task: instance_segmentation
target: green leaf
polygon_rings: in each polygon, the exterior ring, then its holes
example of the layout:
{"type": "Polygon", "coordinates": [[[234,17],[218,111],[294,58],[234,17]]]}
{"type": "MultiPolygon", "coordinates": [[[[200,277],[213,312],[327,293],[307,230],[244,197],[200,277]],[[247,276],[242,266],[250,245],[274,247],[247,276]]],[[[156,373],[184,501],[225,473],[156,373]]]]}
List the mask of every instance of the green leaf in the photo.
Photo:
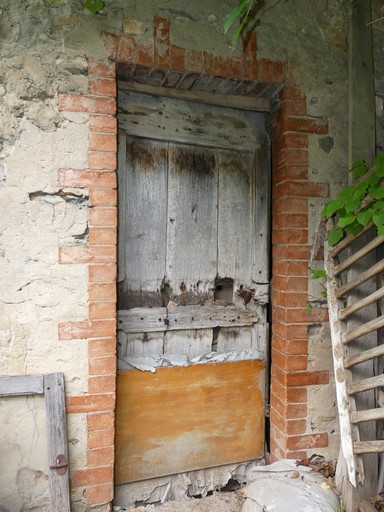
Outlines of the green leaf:
{"type": "Polygon", "coordinates": [[[338,222],[339,223],[337,223],[339,227],[343,227],[343,228],[351,224],[356,220],[356,216],[352,214],[350,214],[348,215],[339,217],[338,222]]]}
{"type": "Polygon", "coordinates": [[[312,269],[310,270],[311,274],[310,278],[315,280],[317,279],[321,279],[326,278],[326,272],[324,269],[320,269],[316,270],[317,269],[312,269]]]}
{"type": "Polygon", "coordinates": [[[342,200],[346,200],[351,198],[353,194],[355,189],[353,186],[350,186],[346,188],[342,190],[341,190],[337,196],[337,199],[342,200]]]}
{"type": "Polygon", "coordinates": [[[342,208],[343,204],[344,203],[338,200],[339,199],[334,199],[325,205],[324,209],[322,210],[321,215],[322,217],[331,218],[336,212],[342,208]]]}
{"type": "Polygon", "coordinates": [[[384,175],[384,153],[381,153],[375,157],[373,164],[373,167],[380,177],[383,177],[384,175]]]}
{"type": "Polygon", "coordinates": [[[328,242],[330,246],[334,246],[335,245],[343,238],[344,234],[344,230],[340,228],[334,228],[336,229],[332,229],[328,234],[328,242]]]}
{"type": "Polygon", "coordinates": [[[321,295],[326,298],[327,296],[327,291],[325,290],[321,292],[321,295]]]}
{"type": "Polygon", "coordinates": [[[370,221],[372,217],[373,211],[370,207],[369,209],[363,210],[358,213],[356,217],[357,217],[357,221],[363,226],[366,226],[370,221]]]}
{"type": "Polygon", "coordinates": [[[352,171],[357,168],[363,165],[367,165],[366,164],[364,159],[360,159],[358,160],[357,160],[353,163],[351,168],[350,171],[352,171]]]}
{"type": "Polygon", "coordinates": [[[83,6],[89,10],[92,14],[94,14],[100,11],[104,6],[105,5],[103,1],[101,0],[85,0],[83,4],[83,6]]]}
{"type": "Polygon", "coordinates": [[[228,14],[224,23],[224,33],[228,33],[227,32],[234,22],[237,17],[241,15],[241,14],[248,6],[251,2],[253,0],[240,0],[240,1],[228,14]]]}
{"type": "Polygon", "coordinates": [[[356,236],[363,230],[363,226],[357,222],[353,224],[346,227],[346,231],[354,236],[356,236]]]}
{"type": "Polygon", "coordinates": [[[373,205],[373,209],[376,211],[380,210],[384,208],[384,201],[380,201],[380,200],[376,202],[373,205]]]}
{"type": "Polygon", "coordinates": [[[374,223],[378,228],[384,225],[384,211],[377,213],[375,213],[372,217],[372,219],[374,223]]]}
{"type": "Polygon", "coordinates": [[[370,187],[374,187],[379,184],[380,180],[379,176],[375,173],[373,173],[368,179],[367,177],[367,181],[370,187]]]}
{"type": "Polygon", "coordinates": [[[361,202],[359,198],[355,198],[357,199],[352,199],[345,204],[344,208],[347,214],[353,212],[360,207],[361,202]]]}
{"type": "Polygon", "coordinates": [[[364,160],[357,160],[353,165],[351,169],[350,168],[350,172],[352,172],[353,178],[356,179],[366,174],[366,173],[369,168],[366,164],[364,160]]]}
{"type": "Polygon", "coordinates": [[[308,303],[305,309],[305,312],[309,314],[312,312],[313,308],[313,306],[312,305],[308,303]]]}
{"type": "Polygon", "coordinates": [[[377,230],[378,234],[380,235],[384,235],[384,225],[377,228],[377,230]]]}
{"type": "Polygon", "coordinates": [[[353,195],[354,199],[360,199],[365,196],[367,188],[368,188],[368,182],[369,181],[365,180],[361,182],[355,187],[353,195]]]}
{"type": "Polygon", "coordinates": [[[379,200],[384,198],[384,186],[383,185],[370,189],[370,193],[374,199],[378,199],[379,200]]]}

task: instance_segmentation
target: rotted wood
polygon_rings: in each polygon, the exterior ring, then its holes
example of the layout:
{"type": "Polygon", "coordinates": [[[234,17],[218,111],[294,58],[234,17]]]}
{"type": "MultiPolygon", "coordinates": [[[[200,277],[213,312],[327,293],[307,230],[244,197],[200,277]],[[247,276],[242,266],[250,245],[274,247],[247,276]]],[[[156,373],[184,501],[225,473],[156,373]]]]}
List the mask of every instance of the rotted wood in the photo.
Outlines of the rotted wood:
{"type": "Polygon", "coordinates": [[[229,327],[252,326],[260,320],[254,312],[245,309],[241,309],[234,306],[184,306],[175,308],[136,308],[128,311],[124,310],[118,312],[118,328],[126,333],[143,332],[160,332],[191,329],[203,329],[217,327],[229,327]]]}

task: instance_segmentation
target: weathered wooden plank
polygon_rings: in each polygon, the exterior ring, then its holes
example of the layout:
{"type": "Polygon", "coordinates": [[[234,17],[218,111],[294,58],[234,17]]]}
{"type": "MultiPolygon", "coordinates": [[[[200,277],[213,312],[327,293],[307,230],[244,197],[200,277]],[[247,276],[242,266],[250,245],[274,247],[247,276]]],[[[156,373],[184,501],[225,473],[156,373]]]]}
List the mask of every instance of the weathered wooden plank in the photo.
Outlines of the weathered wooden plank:
{"type": "Polygon", "coordinates": [[[384,452],[384,441],[382,440],[377,440],[373,441],[362,441],[356,442],[354,443],[354,447],[355,453],[359,454],[366,453],[377,453],[384,452]]]}
{"type": "Polygon", "coordinates": [[[253,328],[247,327],[242,327],[238,328],[224,328],[220,329],[217,339],[217,352],[226,352],[234,350],[240,350],[250,348],[252,348],[252,332],[253,328]]]}
{"type": "Polygon", "coordinates": [[[240,109],[248,111],[265,112],[270,112],[270,100],[266,98],[249,97],[234,95],[230,95],[215,93],[211,93],[203,91],[193,91],[177,89],[173,89],[142,84],[135,82],[129,82],[119,81],[118,86],[120,90],[134,91],[157,96],[157,95],[190,101],[240,109]]]}
{"type": "Polygon", "coordinates": [[[61,463],[63,456],[67,462],[68,460],[67,435],[65,397],[64,376],[61,372],[53,374],[44,375],[44,391],[46,410],[46,420],[48,444],[48,461],[50,468],[48,476],[49,483],[50,509],[51,512],[70,512],[69,487],[69,467],[62,467],[63,474],[59,471],[50,467],[61,463]]]}
{"type": "Polygon", "coordinates": [[[137,308],[127,311],[118,311],[118,328],[126,333],[135,332],[159,332],[171,330],[200,329],[219,327],[232,327],[251,326],[258,322],[258,317],[254,312],[244,309],[237,308],[234,306],[205,306],[186,306],[174,308],[168,308],[168,313],[166,308],[137,308]]]}
{"type": "Polygon", "coordinates": [[[350,356],[345,359],[345,364],[346,368],[350,368],[355,365],[384,355],[384,345],[380,345],[371,349],[366,350],[360,353],[350,356]]]}
{"type": "Polygon", "coordinates": [[[373,377],[372,377],[354,382],[348,385],[348,393],[353,394],[365,391],[371,389],[373,389],[384,386],[384,375],[378,375],[373,377]]]}
{"type": "MultiPolygon", "coordinates": [[[[254,206],[254,229],[253,242],[254,246],[253,257],[253,266],[252,277],[257,289],[257,285],[268,284],[270,280],[269,271],[270,273],[268,262],[270,257],[269,253],[270,249],[270,211],[271,193],[270,195],[271,180],[270,147],[267,141],[264,146],[256,149],[255,176],[255,185],[253,193],[255,195],[254,206]]],[[[268,292],[260,303],[266,305],[269,301],[269,295],[268,292]]]]}
{"type": "Polygon", "coordinates": [[[118,202],[119,206],[118,211],[118,258],[117,281],[122,283],[125,279],[127,270],[126,268],[127,260],[127,256],[126,252],[127,248],[126,241],[126,223],[127,215],[128,197],[127,178],[129,170],[127,169],[126,148],[126,134],[124,130],[119,130],[118,168],[117,176],[118,182],[118,202]]]}
{"type": "Polygon", "coordinates": [[[264,449],[264,363],[256,360],[195,365],[183,368],[176,367],[160,368],[154,373],[135,371],[118,372],[117,382],[118,396],[116,416],[116,483],[120,484],[160,476],[231,463],[262,458],[264,449]]]}
{"type": "Polygon", "coordinates": [[[165,274],[166,241],[167,224],[166,220],[167,204],[167,158],[168,144],[155,141],[127,138],[126,150],[127,168],[121,171],[126,173],[125,182],[126,189],[129,193],[129,201],[126,197],[123,203],[125,210],[125,236],[122,240],[126,245],[126,273],[125,286],[122,292],[126,294],[125,307],[148,306],[158,306],[162,304],[161,287],[165,274]]]}
{"type": "Polygon", "coordinates": [[[217,272],[217,186],[218,163],[215,150],[193,146],[170,144],[169,151],[167,251],[166,258],[166,273],[175,296],[180,296],[180,303],[184,305],[203,300],[209,296],[213,297],[214,283],[217,272]]]}
{"type": "MultiPolygon", "coordinates": [[[[250,286],[253,275],[253,269],[255,241],[254,208],[254,190],[255,158],[252,152],[228,151],[222,150],[219,154],[218,203],[218,262],[217,275],[221,277],[230,277],[240,284],[250,286]]],[[[264,260],[260,265],[265,266],[264,260]]]]}
{"type": "Polygon", "coordinates": [[[370,267],[368,270],[358,273],[356,278],[349,280],[345,285],[339,287],[336,292],[336,296],[339,298],[344,296],[346,294],[355,289],[359,286],[367,281],[371,278],[377,275],[384,270],[384,259],[370,267]]]}
{"type": "Polygon", "coordinates": [[[340,315],[340,319],[344,319],[356,312],[373,303],[374,302],[378,301],[384,297],[384,286],[379,289],[355,303],[350,305],[345,308],[340,310],[339,315],[340,315]]]}
{"type": "Polygon", "coordinates": [[[210,352],[212,349],[212,329],[201,329],[197,330],[183,330],[166,332],[164,336],[164,354],[183,354],[187,356],[189,360],[200,355],[210,352]]]}
{"type": "Polygon", "coordinates": [[[342,335],[342,342],[346,344],[360,337],[378,330],[384,326],[384,315],[381,316],[363,324],[356,328],[342,335]]]}
{"type": "Polygon", "coordinates": [[[253,149],[263,143],[265,139],[264,119],[263,114],[216,106],[189,102],[181,100],[120,90],[118,94],[119,112],[118,117],[120,127],[129,134],[141,137],[150,137],[155,139],[213,147],[253,149]]]}
{"type": "Polygon", "coordinates": [[[384,408],[374,408],[376,409],[371,409],[360,411],[356,411],[351,413],[351,420],[353,424],[364,422],[376,420],[384,419],[384,408]]]}
{"type": "Polygon", "coordinates": [[[19,375],[17,376],[0,376],[0,396],[12,396],[32,394],[44,394],[43,381],[43,375],[19,375]]]}
{"type": "Polygon", "coordinates": [[[366,244],[357,251],[352,254],[351,256],[344,260],[338,265],[335,268],[335,276],[337,276],[350,267],[355,263],[379,246],[384,242],[384,236],[378,236],[366,244]]]}
{"type": "Polygon", "coordinates": [[[351,235],[349,235],[340,241],[339,243],[334,246],[329,248],[330,255],[334,258],[350,245],[356,240],[357,240],[374,226],[372,223],[370,223],[362,229],[362,231],[355,236],[351,235]]]}
{"type": "Polygon", "coordinates": [[[144,333],[127,333],[127,347],[125,356],[129,357],[151,355],[158,355],[163,353],[164,345],[164,334],[161,332],[152,332],[148,333],[146,332],[144,333]]]}

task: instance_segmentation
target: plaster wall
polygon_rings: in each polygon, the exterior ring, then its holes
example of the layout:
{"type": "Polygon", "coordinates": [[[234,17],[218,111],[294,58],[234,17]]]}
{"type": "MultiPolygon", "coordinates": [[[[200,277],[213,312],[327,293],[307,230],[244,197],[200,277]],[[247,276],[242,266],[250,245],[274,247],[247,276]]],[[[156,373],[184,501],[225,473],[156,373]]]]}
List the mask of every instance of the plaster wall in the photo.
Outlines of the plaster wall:
{"type": "MultiPolygon", "coordinates": [[[[185,0],[107,0],[102,13],[94,16],[81,9],[76,1],[29,0],[23,3],[0,0],[0,101],[0,340],[1,373],[6,375],[64,372],[68,397],[85,397],[89,391],[89,347],[84,336],[58,337],[58,324],[88,320],[90,300],[88,267],[82,263],[63,265],[58,256],[60,246],[86,247],[89,242],[90,201],[88,188],[63,186],[58,179],[59,169],[89,169],[89,113],[58,109],[59,94],[87,94],[89,90],[88,66],[91,61],[108,63],[111,40],[106,34],[132,36],[139,42],[153,40],[153,16],[171,19],[171,43],[187,49],[207,51],[230,58],[239,56],[242,49],[232,47],[229,35],[223,35],[223,20],[235,2],[214,0],[190,3],[185,0]]],[[[257,34],[258,59],[282,60],[285,64],[288,79],[305,93],[308,117],[321,121],[328,120],[329,134],[309,135],[308,150],[309,182],[329,184],[332,197],[345,182],[347,162],[347,23],[349,2],[345,0],[319,0],[314,3],[303,0],[292,0],[267,11],[257,34]]],[[[0,504],[15,511],[21,499],[16,474],[23,467],[42,472],[40,482],[47,474],[44,433],[44,412],[36,399],[0,399],[0,414],[7,427],[1,431],[0,458],[10,460],[9,471],[0,473],[0,504]],[[29,411],[33,407],[33,438],[13,435],[25,418],[15,405],[23,402],[29,411]]],[[[308,330],[308,361],[294,369],[330,372],[324,384],[309,386],[307,390],[307,414],[299,420],[305,424],[304,435],[327,433],[315,451],[336,458],[338,447],[336,412],[333,397],[331,355],[328,329],[315,322],[308,330]]],[[[81,473],[97,464],[90,461],[90,428],[87,408],[72,407],[70,402],[68,420],[73,510],[108,510],[112,476],[95,477],[96,473],[81,473]],[[84,492],[92,486],[93,493],[84,492]]],[[[326,198],[308,197],[308,246],[315,234],[318,214],[326,198]]],[[[301,297],[300,307],[303,311],[308,300],[323,309],[318,288],[311,286],[301,297]]],[[[114,376],[113,367],[101,367],[110,363],[100,351],[99,376],[114,376]]],[[[382,138],[382,96],[379,92],[377,102],[379,116],[379,145],[382,138]]],[[[106,433],[114,424],[106,426],[101,422],[95,430],[106,433]]],[[[47,510],[46,497],[41,497],[39,512],[47,510]]],[[[112,451],[110,462],[100,461],[101,469],[114,463],[112,451]]],[[[376,57],[382,58],[382,46],[376,45],[376,57]]],[[[382,88],[382,76],[378,75],[377,85],[382,88]]],[[[306,446],[290,451],[302,453],[306,446]]],[[[299,277],[308,278],[305,270],[299,277]]]]}

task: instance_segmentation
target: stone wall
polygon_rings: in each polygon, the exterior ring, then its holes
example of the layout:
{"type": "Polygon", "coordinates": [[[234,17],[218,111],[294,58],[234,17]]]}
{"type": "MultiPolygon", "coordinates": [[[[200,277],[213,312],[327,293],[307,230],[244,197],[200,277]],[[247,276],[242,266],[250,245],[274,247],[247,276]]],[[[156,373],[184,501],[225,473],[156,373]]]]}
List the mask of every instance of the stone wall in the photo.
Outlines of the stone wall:
{"type": "MultiPolygon", "coordinates": [[[[283,1],[266,13],[253,46],[244,56],[240,48],[232,49],[229,36],[222,35],[223,19],[234,2],[211,0],[203,4],[177,0],[149,1],[106,0],[107,7],[94,17],[73,0],[28,0],[24,2],[0,1],[0,98],[0,253],[1,257],[0,316],[0,353],[3,375],[64,372],[66,384],[73,510],[107,510],[113,495],[113,461],[115,380],[116,176],[115,61],[165,67],[166,72],[176,65],[182,73],[191,71],[243,81],[252,78],[271,85],[278,84],[280,92],[274,98],[272,158],[273,164],[273,301],[271,445],[272,458],[305,456],[313,451],[335,458],[338,446],[336,412],[333,396],[331,353],[326,311],[318,289],[308,281],[308,259],[321,205],[345,183],[347,162],[347,0],[319,0],[309,9],[307,0],[283,1]],[[314,306],[311,314],[304,312],[308,299],[314,306]],[[167,26],[165,34],[153,29],[161,24],[167,26]]],[[[10,460],[7,471],[0,471],[0,504],[14,511],[29,499],[19,478],[30,478],[40,499],[38,510],[46,510],[46,495],[39,491],[48,471],[44,437],[44,412],[35,399],[1,399],[2,431],[0,458],[10,460]],[[33,422],[33,437],[14,434],[22,421],[16,402],[27,408],[25,427],[33,422]]],[[[382,97],[378,91],[379,145],[382,138],[382,97]]],[[[377,62],[383,57],[380,43],[375,50],[377,62]]],[[[383,30],[378,24],[374,31],[379,42],[383,30]]],[[[378,89],[382,84],[382,75],[378,76],[378,89]]]]}

